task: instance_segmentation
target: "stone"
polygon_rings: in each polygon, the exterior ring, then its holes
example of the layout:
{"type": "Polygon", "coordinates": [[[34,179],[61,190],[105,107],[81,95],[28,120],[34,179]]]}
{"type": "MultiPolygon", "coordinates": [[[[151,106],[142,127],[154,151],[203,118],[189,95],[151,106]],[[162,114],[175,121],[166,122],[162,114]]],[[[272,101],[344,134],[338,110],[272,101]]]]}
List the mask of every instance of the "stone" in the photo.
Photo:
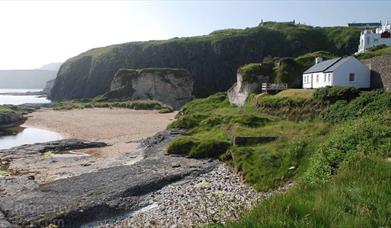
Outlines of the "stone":
{"type": "Polygon", "coordinates": [[[193,88],[193,80],[191,75],[187,70],[170,68],[152,68],[148,69],[141,69],[137,70],[133,69],[120,69],[115,75],[111,83],[110,91],[104,95],[110,98],[127,97],[133,100],[157,100],[176,109],[178,109],[193,98],[192,94],[193,88]]]}
{"type": "Polygon", "coordinates": [[[383,89],[388,92],[391,92],[391,56],[389,55],[382,55],[384,56],[379,56],[364,60],[360,61],[362,62],[368,66],[371,71],[371,89],[383,89]]]}
{"type": "Polygon", "coordinates": [[[237,81],[227,92],[228,98],[230,103],[234,105],[240,106],[244,105],[247,99],[250,94],[254,93],[256,94],[261,92],[261,86],[262,82],[268,82],[270,77],[266,76],[255,76],[253,77],[257,79],[253,81],[245,81],[243,76],[239,73],[237,73],[237,81]]]}

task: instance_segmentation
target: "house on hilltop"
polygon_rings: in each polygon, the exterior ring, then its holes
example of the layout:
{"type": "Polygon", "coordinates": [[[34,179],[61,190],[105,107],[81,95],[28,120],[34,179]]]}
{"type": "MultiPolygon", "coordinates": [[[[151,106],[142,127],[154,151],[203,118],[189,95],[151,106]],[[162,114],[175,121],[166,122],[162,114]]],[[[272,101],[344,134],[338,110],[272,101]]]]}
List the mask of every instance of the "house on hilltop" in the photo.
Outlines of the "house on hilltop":
{"type": "Polygon", "coordinates": [[[362,53],[366,51],[370,48],[380,45],[382,45],[391,46],[391,24],[387,22],[385,25],[382,25],[378,27],[377,27],[374,32],[372,29],[365,29],[365,30],[361,32],[360,38],[360,42],[357,53],[362,53]]]}
{"type": "Polygon", "coordinates": [[[370,72],[369,68],[354,57],[341,57],[329,60],[324,61],[319,57],[315,59],[315,64],[303,73],[303,88],[319,88],[329,86],[349,86],[359,88],[370,88],[370,72]]]}

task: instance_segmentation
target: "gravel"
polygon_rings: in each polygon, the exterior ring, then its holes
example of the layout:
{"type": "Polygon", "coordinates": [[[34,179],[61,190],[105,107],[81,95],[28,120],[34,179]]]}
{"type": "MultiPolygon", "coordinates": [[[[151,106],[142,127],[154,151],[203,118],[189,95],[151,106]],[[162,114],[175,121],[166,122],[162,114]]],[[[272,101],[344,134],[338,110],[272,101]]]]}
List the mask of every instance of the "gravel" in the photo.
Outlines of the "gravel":
{"type": "Polygon", "coordinates": [[[215,222],[219,222],[224,223],[230,220],[238,218],[242,211],[253,207],[264,198],[270,196],[272,193],[259,193],[244,183],[239,176],[233,174],[224,164],[220,164],[210,172],[199,176],[192,179],[188,178],[183,181],[169,185],[154,193],[147,197],[149,206],[141,210],[128,215],[127,217],[115,222],[115,225],[121,227],[192,227],[215,222]]]}

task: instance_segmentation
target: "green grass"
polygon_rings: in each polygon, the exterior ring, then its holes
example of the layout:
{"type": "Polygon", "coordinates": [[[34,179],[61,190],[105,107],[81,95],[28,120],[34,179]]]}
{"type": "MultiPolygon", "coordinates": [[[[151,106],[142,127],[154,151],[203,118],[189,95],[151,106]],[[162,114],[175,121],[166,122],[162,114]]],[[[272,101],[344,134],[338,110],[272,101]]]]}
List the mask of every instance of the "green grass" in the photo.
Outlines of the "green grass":
{"type": "Polygon", "coordinates": [[[288,89],[280,92],[275,95],[277,97],[293,97],[300,98],[309,99],[313,98],[313,95],[315,90],[311,89],[288,89]]]}
{"type": "Polygon", "coordinates": [[[160,102],[152,100],[110,100],[102,99],[100,96],[92,100],[88,99],[80,100],[74,100],[54,103],[53,109],[58,111],[63,110],[81,109],[90,108],[122,108],[140,110],[159,110],[160,113],[166,113],[174,111],[172,108],[160,102]]]}
{"type": "MultiPolygon", "coordinates": [[[[186,105],[181,116],[170,126],[186,128],[185,135],[172,142],[168,149],[169,153],[175,153],[197,158],[210,157],[217,157],[230,166],[258,191],[269,191],[293,180],[296,184],[287,193],[275,195],[249,211],[243,211],[243,215],[239,220],[228,223],[225,227],[387,227],[391,225],[391,106],[390,94],[378,91],[372,92],[363,92],[357,97],[338,96],[336,103],[321,101],[312,95],[321,91],[289,90],[273,96],[267,95],[252,96],[244,107],[229,106],[224,95],[218,94],[205,99],[196,100],[186,105]],[[241,146],[226,143],[235,136],[271,136],[280,137],[272,142],[241,146]],[[338,121],[329,121],[324,117],[325,113],[336,117],[338,121]],[[290,115],[303,118],[289,119],[290,115]],[[302,115],[311,111],[311,116],[302,115]],[[341,100],[346,103],[339,104],[341,100]]],[[[335,94],[340,94],[338,88],[335,94]]],[[[225,225],[214,225],[218,227],[225,225]]]]}
{"type": "Polygon", "coordinates": [[[316,185],[298,185],[286,193],[276,195],[270,199],[263,202],[249,213],[245,215],[238,221],[227,224],[226,227],[238,228],[241,227],[352,227],[389,227],[391,223],[391,167],[390,162],[378,157],[368,156],[359,156],[355,161],[345,165],[337,176],[324,183],[316,185]]]}
{"type": "Polygon", "coordinates": [[[391,55],[391,47],[381,46],[379,47],[381,48],[377,48],[371,49],[364,53],[359,54],[356,56],[357,58],[362,60],[384,55],[391,55]]]}

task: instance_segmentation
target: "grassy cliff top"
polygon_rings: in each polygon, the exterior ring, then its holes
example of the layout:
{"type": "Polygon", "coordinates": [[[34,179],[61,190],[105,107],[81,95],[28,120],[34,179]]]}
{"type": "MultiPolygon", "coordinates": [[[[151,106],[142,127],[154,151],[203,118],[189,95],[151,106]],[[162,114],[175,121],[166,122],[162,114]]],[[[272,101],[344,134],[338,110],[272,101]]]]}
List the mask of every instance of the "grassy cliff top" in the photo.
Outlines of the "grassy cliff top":
{"type": "Polygon", "coordinates": [[[368,50],[367,52],[359,54],[356,56],[357,58],[362,60],[384,55],[391,55],[391,47],[388,47],[384,45],[378,45],[380,46],[376,46],[368,50]]]}
{"type": "Polygon", "coordinates": [[[225,29],[214,31],[207,35],[188,37],[176,37],[166,40],[152,40],[143,42],[139,41],[112,45],[104,47],[96,48],[87,51],[75,57],[77,59],[86,56],[90,56],[94,59],[98,59],[103,56],[116,52],[116,49],[125,47],[131,45],[141,45],[146,48],[172,44],[182,45],[192,43],[208,42],[215,43],[228,39],[241,39],[247,36],[257,36],[261,37],[268,36],[270,40],[277,39],[277,40],[281,39],[280,34],[284,36],[285,39],[293,41],[296,40],[301,40],[310,45],[323,46],[327,43],[333,43],[336,48],[334,51],[345,55],[346,49],[353,43],[358,43],[360,31],[359,29],[337,26],[339,27],[315,27],[306,25],[272,22],[268,22],[255,27],[249,27],[242,29],[225,29]]]}

